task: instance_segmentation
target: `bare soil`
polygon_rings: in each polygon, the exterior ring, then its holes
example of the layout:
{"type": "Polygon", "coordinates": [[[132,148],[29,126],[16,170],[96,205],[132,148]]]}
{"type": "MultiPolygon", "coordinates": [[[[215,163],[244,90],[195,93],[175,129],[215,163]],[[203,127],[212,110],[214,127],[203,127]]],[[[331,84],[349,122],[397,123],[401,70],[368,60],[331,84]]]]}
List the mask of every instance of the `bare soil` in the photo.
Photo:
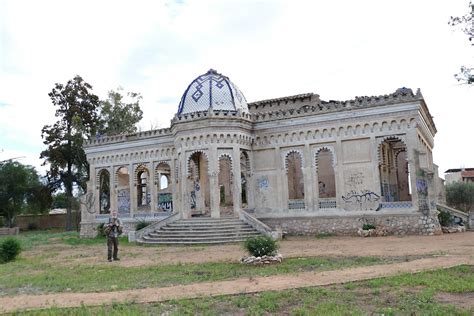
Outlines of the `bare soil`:
{"type": "MultiPolygon", "coordinates": [[[[306,237],[292,237],[280,242],[280,251],[284,257],[347,256],[347,257],[362,256],[393,257],[431,255],[474,255],[474,232],[453,234],[446,234],[438,236],[371,237],[367,238],[355,237],[329,237],[321,239],[306,237]]],[[[157,247],[133,247],[124,245],[119,247],[119,255],[122,260],[113,264],[125,267],[140,266],[147,266],[161,264],[220,262],[235,262],[245,255],[245,252],[240,244],[232,245],[216,245],[187,247],[183,246],[157,247]]],[[[106,260],[106,244],[102,246],[73,247],[61,244],[40,246],[26,253],[25,256],[43,256],[48,253],[56,253],[49,260],[57,266],[65,266],[89,264],[94,265],[109,264],[106,260]]]]}
{"type": "MultiPolygon", "coordinates": [[[[110,304],[114,302],[154,302],[172,299],[191,298],[202,296],[246,293],[343,283],[393,275],[403,272],[411,272],[456,266],[462,264],[474,264],[474,232],[435,236],[418,236],[365,238],[351,237],[331,237],[320,239],[304,237],[293,237],[280,242],[280,251],[285,257],[340,256],[364,256],[393,257],[435,255],[431,257],[406,262],[323,272],[301,272],[296,274],[202,283],[161,288],[151,288],[99,293],[69,293],[34,295],[20,295],[0,298],[0,313],[22,309],[31,309],[53,307],[75,307],[81,304],[90,305],[110,304]]],[[[120,251],[121,261],[112,263],[105,262],[106,246],[72,246],[58,244],[38,246],[33,250],[25,252],[23,256],[43,256],[43,262],[49,260],[56,266],[92,265],[145,266],[164,264],[218,262],[235,262],[245,255],[241,245],[198,246],[190,247],[141,247],[122,245],[120,251]]],[[[449,294],[441,293],[438,297],[440,301],[469,307],[473,304],[461,303],[474,301],[472,294],[449,294]]]]}
{"type": "MultiPolygon", "coordinates": [[[[427,258],[394,264],[352,268],[333,271],[317,272],[305,272],[288,275],[279,275],[266,277],[244,278],[227,281],[210,282],[173,286],[161,288],[152,288],[96,293],[69,293],[34,295],[19,295],[12,297],[0,297],[0,312],[10,312],[21,309],[33,309],[53,307],[78,307],[82,305],[93,306],[122,302],[149,303],[173,299],[194,298],[205,296],[228,295],[244,293],[252,293],[273,290],[280,290],[304,287],[330,285],[389,276],[405,272],[412,273],[428,270],[451,267],[463,264],[474,264],[474,259],[471,252],[471,256],[443,256],[427,258]]],[[[451,301],[455,300],[450,296],[451,301]]]]}

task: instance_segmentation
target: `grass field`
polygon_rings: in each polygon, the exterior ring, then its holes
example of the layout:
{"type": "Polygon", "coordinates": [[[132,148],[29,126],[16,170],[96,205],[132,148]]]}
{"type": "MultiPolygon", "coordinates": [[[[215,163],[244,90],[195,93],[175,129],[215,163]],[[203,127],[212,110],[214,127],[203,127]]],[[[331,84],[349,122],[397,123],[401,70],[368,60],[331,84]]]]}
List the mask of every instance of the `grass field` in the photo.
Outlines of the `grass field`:
{"type": "Polygon", "coordinates": [[[404,274],[399,276],[333,286],[308,288],[275,292],[264,292],[256,294],[212,297],[198,299],[171,301],[153,304],[135,304],[131,302],[109,306],[66,309],[59,309],[55,308],[39,311],[20,313],[18,315],[174,315],[220,315],[224,314],[255,315],[287,314],[296,315],[474,315],[474,266],[460,266],[454,268],[414,274],[404,274]]]}
{"type": "MultiPolygon", "coordinates": [[[[282,264],[266,266],[244,266],[236,261],[230,262],[176,263],[171,264],[157,263],[132,266],[124,266],[106,263],[104,258],[105,239],[80,239],[76,232],[49,232],[26,232],[18,236],[24,250],[16,261],[6,264],[0,264],[0,296],[12,296],[20,294],[33,294],[79,292],[103,292],[204,282],[277,275],[291,275],[299,272],[336,270],[344,268],[394,263],[412,260],[433,255],[388,257],[370,256],[332,256],[285,258],[282,264]],[[91,259],[91,252],[94,260],[84,261],[80,259],[91,259]]],[[[18,315],[177,315],[219,315],[223,314],[254,315],[286,314],[293,315],[474,315],[474,266],[460,266],[455,268],[349,283],[340,285],[258,293],[179,300],[150,304],[137,304],[132,301],[97,307],[83,306],[79,308],[62,309],[56,308],[19,313],[18,315]]],[[[125,261],[142,254],[145,248],[129,243],[123,237],[120,247],[126,255],[125,261]]],[[[202,249],[197,247],[182,247],[177,250],[184,256],[193,256],[193,250],[202,249]]],[[[146,248],[149,253],[159,254],[167,248],[146,248]]],[[[332,236],[316,236],[315,241],[332,236]]]]}

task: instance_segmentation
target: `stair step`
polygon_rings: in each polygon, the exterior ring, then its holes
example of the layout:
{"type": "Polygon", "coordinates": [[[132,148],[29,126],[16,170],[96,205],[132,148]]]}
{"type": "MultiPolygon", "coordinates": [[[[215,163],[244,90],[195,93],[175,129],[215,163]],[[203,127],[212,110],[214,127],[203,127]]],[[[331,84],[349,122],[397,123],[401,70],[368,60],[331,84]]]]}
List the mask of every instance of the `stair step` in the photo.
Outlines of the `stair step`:
{"type": "Polygon", "coordinates": [[[213,238],[224,236],[226,237],[235,236],[250,236],[259,235],[259,233],[254,231],[249,231],[251,232],[233,232],[231,233],[221,234],[213,232],[202,234],[168,234],[160,232],[156,233],[152,233],[148,234],[149,237],[158,238],[183,238],[192,237],[201,238],[199,237],[206,238],[208,237],[213,238]]]}
{"type": "Polygon", "coordinates": [[[238,229],[218,230],[156,230],[150,233],[155,233],[174,234],[206,234],[213,233],[217,234],[238,233],[255,232],[255,230],[251,228],[247,228],[243,229],[238,229]]]}
{"type": "Polygon", "coordinates": [[[155,238],[148,236],[146,236],[142,237],[146,240],[167,241],[203,241],[224,240],[233,240],[238,239],[245,240],[246,236],[220,236],[217,238],[194,237],[189,236],[185,237],[177,237],[179,238],[171,237],[165,237],[155,238]]]}
{"type": "Polygon", "coordinates": [[[251,236],[260,235],[261,234],[250,225],[237,218],[222,218],[218,219],[208,218],[195,218],[191,219],[181,219],[166,225],[142,237],[138,242],[146,244],[172,244],[176,245],[201,244],[212,244],[235,243],[239,243],[251,236]]]}

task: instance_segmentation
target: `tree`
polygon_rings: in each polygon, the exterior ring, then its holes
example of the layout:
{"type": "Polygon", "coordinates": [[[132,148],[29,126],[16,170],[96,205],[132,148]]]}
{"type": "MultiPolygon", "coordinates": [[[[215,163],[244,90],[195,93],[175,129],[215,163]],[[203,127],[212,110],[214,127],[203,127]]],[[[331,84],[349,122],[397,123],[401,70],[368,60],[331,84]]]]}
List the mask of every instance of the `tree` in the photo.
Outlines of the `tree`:
{"type": "MultiPolygon", "coordinates": [[[[463,16],[459,17],[455,17],[451,16],[448,24],[454,27],[459,26],[464,33],[468,36],[469,40],[474,47],[474,2],[470,2],[469,6],[471,7],[471,12],[463,16]]],[[[469,84],[474,84],[474,68],[471,67],[461,66],[460,72],[457,74],[455,74],[455,78],[459,81],[469,84]]]]}
{"type": "Polygon", "coordinates": [[[57,83],[49,94],[53,104],[57,107],[55,116],[59,119],[52,125],[45,125],[42,130],[43,143],[48,147],[42,152],[40,158],[45,159],[43,166],[49,164],[50,169],[47,173],[48,181],[53,190],[64,188],[67,198],[68,196],[66,230],[72,230],[72,202],[74,189],[86,191],[86,181],[88,177],[89,166],[83,148],[83,141],[95,133],[99,124],[98,110],[99,104],[99,98],[91,92],[92,86],[83,80],[80,76],[76,76],[65,85],[57,83]]]}
{"type": "Polygon", "coordinates": [[[101,101],[100,114],[100,123],[99,134],[112,135],[127,133],[133,133],[137,131],[137,127],[136,124],[143,118],[143,113],[140,108],[139,104],[143,97],[139,93],[127,92],[125,98],[123,94],[122,95],[123,90],[120,86],[116,91],[111,90],[109,91],[107,100],[101,101]]]}
{"type": "MultiPolygon", "coordinates": [[[[52,203],[51,207],[53,208],[57,208],[64,209],[68,207],[69,199],[69,198],[65,192],[61,192],[54,194],[52,197],[52,203]]],[[[79,201],[77,197],[73,197],[71,201],[71,206],[73,210],[78,210],[80,209],[80,205],[79,201]]]]}
{"type": "Polygon", "coordinates": [[[0,162],[0,216],[4,216],[8,227],[13,227],[17,215],[21,213],[32,213],[41,212],[47,210],[51,203],[51,191],[47,185],[40,181],[40,177],[34,167],[28,165],[24,165],[18,162],[11,160],[0,162]]]}
{"type": "Polygon", "coordinates": [[[462,182],[455,182],[446,186],[446,198],[448,205],[457,209],[467,212],[474,209],[474,183],[462,182]]]}

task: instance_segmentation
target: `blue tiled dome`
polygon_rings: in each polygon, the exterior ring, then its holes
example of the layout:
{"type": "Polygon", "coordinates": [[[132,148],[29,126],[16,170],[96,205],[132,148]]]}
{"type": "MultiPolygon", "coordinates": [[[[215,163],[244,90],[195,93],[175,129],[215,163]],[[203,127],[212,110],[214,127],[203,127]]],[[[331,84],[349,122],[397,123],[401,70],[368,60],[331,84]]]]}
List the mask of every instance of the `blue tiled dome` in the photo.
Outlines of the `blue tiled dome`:
{"type": "Polygon", "coordinates": [[[207,73],[199,76],[194,80],[193,80],[184,93],[179,104],[178,115],[183,114],[204,111],[206,111],[210,108],[217,110],[224,110],[235,111],[240,110],[248,112],[247,102],[244,96],[237,86],[230,81],[228,77],[224,76],[211,68],[207,73]]]}

